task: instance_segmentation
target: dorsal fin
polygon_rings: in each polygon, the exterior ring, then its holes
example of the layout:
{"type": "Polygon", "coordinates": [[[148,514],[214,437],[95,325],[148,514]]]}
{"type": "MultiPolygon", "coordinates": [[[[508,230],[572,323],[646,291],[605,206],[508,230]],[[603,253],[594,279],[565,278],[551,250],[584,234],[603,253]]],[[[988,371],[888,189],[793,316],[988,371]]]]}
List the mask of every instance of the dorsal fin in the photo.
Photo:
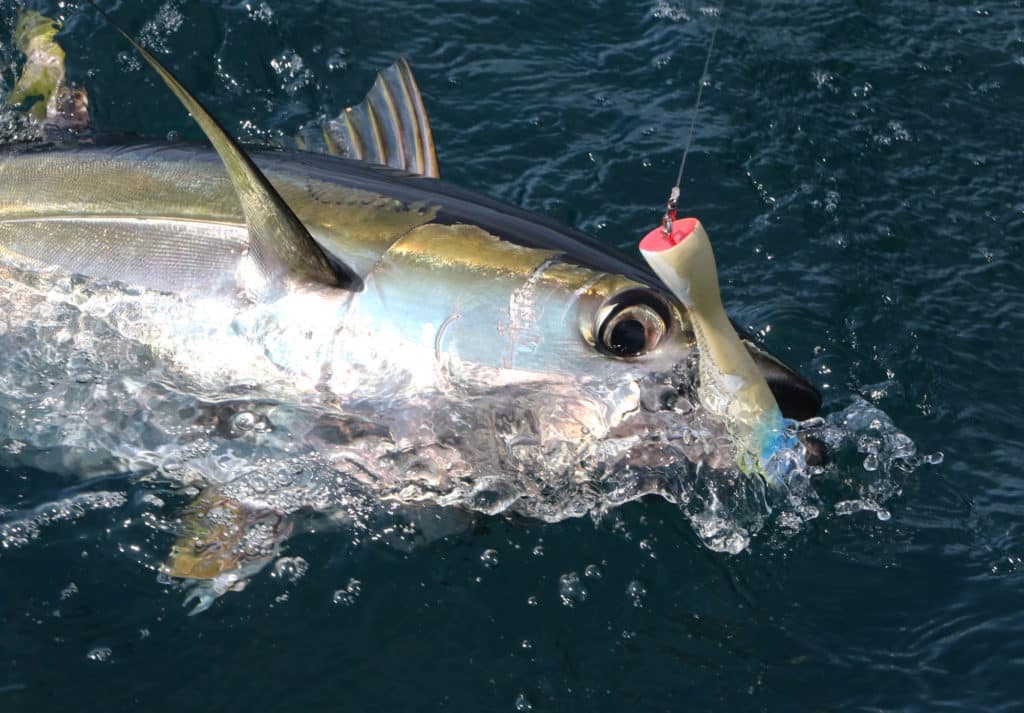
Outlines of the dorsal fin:
{"type": "Polygon", "coordinates": [[[238,275],[245,290],[264,295],[271,294],[282,285],[284,278],[291,276],[352,289],[362,289],[362,280],[347,266],[330,262],[303,225],[251,159],[195,97],[150,53],[115,23],[111,17],[92,0],[87,0],[120,34],[124,36],[159,75],[194,118],[221,158],[239,198],[249,233],[249,252],[258,275],[238,275]]]}
{"type": "Polygon", "coordinates": [[[388,68],[378,73],[375,83],[361,104],[348,108],[337,117],[305,128],[297,138],[302,148],[392,167],[427,177],[438,178],[439,172],[432,134],[423,101],[408,61],[403,56],[388,68]]]}

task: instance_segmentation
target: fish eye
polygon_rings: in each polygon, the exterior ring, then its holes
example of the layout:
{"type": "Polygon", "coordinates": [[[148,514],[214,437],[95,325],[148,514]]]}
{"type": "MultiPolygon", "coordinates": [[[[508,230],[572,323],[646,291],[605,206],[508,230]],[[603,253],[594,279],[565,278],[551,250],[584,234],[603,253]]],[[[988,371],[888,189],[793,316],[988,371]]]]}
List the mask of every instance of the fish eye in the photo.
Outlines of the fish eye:
{"type": "Polygon", "coordinates": [[[639,356],[656,348],[666,333],[668,322],[668,310],[666,305],[654,295],[640,290],[633,290],[615,297],[601,310],[597,332],[600,347],[612,355],[625,358],[639,356]]]}

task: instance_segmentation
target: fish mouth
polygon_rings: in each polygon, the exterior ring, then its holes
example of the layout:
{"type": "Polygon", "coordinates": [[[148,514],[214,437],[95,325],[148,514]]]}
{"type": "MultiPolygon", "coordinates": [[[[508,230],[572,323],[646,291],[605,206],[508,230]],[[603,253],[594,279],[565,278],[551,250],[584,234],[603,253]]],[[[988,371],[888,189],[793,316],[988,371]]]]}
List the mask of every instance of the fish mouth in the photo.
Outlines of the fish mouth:
{"type": "MultiPolygon", "coordinates": [[[[733,470],[737,468],[735,443],[726,422],[718,415],[703,406],[697,393],[698,374],[697,359],[692,356],[675,364],[670,372],[654,372],[638,380],[639,396],[636,406],[608,429],[606,438],[621,445],[629,444],[623,451],[622,464],[634,468],[673,468],[688,463],[718,470],[733,470]]],[[[795,463],[802,463],[796,470],[808,475],[828,462],[827,445],[809,428],[821,420],[815,418],[820,397],[808,382],[806,389],[797,373],[779,369],[776,382],[785,385],[795,397],[789,401],[788,413],[807,417],[800,419],[784,414],[788,428],[795,432],[797,443],[792,454],[781,454],[795,463]]]]}

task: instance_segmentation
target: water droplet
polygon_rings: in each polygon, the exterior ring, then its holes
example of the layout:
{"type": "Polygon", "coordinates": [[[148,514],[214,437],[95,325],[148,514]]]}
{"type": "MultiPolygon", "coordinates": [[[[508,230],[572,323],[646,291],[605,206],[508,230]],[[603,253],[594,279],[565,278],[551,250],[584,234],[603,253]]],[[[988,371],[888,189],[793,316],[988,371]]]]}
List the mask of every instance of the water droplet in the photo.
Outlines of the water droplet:
{"type": "Polygon", "coordinates": [[[346,60],[347,51],[343,48],[337,48],[329,55],[326,62],[328,70],[332,71],[340,71],[346,69],[348,65],[347,58],[346,60]]]}
{"type": "Polygon", "coordinates": [[[863,503],[859,500],[849,500],[845,501],[837,502],[834,507],[834,512],[840,516],[851,515],[864,509],[863,503]]]}
{"type": "Polygon", "coordinates": [[[149,506],[156,508],[161,508],[165,506],[165,501],[157,495],[150,493],[146,493],[141,498],[141,502],[149,506]]]}
{"type": "Polygon", "coordinates": [[[539,605],[539,601],[538,597],[534,596],[529,596],[527,600],[528,606],[534,607],[539,605]]]}
{"type": "Polygon", "coordinates": [[[653,18],[664,19],[674,22],[689,21],[690,17],[682,5],[682,3],[671,3],[666,0],[659,0],[656,6],[650,13],[653,18]]]}
{"type": "Polygon", "coordinates": [[[312,73],[305,65],[302,57],[295,50],[287,49],[271,59],[270,66],[281,79],[280,88],[289,94],[293,94],[303,87],[312,82],[312,73]]]}
{"type": "Polygon", "coordinates": [[[632,604],[636,608],[641,608],[645,605],[643,599],[647,593],[646,587],[639,580],[632,580],[627,586],[626,592],[632,604]]]}
{"type": "Polygon", "coordinates": [[[542,545],[537,545],[532,549],[532,554],[537,557],[542,557],[544,554],[544,549],[542,545]]]}
{"type": "Polygon", "coordinates": [[[560,576],[559,581],[559,596],[564,606],[573,607],[586,601],[589,597],[589,591],[582,585],[579,575],[575,572],[570,572],[560,576]]]}
{"type": "Polygon", "coordinates": [[[527,639],[522,641],[520,645],[523,650],[530,651],[533,649],[534,645],[530,640],[527,639]]]}
{"type": "Polygon", "coordinates": [[[117,54],[117,61],[123,70],[129,72],[135,72],[141,70],[141,62],[133,54],[125,50],[123,50],[117,54]]]}
{"type": "Polygon", "coordinates": [[[856,86],[851,89],[851,95],[856,98],[865,98],[873,91],[873,85],[869,82],[864,82],[863,84],[856,86]]]}
{"type": "Polygon", "coordinates": [[[496,568],[499,563],[498,551],[494,549],[487,549],[480,555],[480,561],[487,567],[491,569],[496,568]]]}
{"type": "Polygon", "coordinates": [[[261,2],[257,5],[250,3],[246,3],[245,7],[249,14],[250,18],[254,21],[258,21],[268,25],[272,22],[274,13],[271,7],[265,2],[261,2]]]}
{"type": "Polygon", "coordinates": [[[274,565],[274,569],[271,576],[278,578],[284,579],[290,582],[294,582],[301,578],[308,570],[309,566],[308,562],[301,557],[282,557],[277,560],[274,565]]]}
{"type": "Polygon", "coordinates": [[[232,426],[236,431],[245,432],[252,430],[255,426],[257,421],[257,417],[252,411],[239,411],[232,419],[232,426]]]}
{"type": "Polygon", "coordinates": [[[89,660],[102,663],[110,661],[112,657],[112,650],[110,647],[102,646],[98,646],[89,650],[86,655],[89,660]]]}
{"type": "Polygon", "coordinates": [[[361,583],[358,579],[351,578],[344,589],[340,589],[335,591],[332,599],[333,603],[345,606],[353,606],[361,593],[361,583]]]}

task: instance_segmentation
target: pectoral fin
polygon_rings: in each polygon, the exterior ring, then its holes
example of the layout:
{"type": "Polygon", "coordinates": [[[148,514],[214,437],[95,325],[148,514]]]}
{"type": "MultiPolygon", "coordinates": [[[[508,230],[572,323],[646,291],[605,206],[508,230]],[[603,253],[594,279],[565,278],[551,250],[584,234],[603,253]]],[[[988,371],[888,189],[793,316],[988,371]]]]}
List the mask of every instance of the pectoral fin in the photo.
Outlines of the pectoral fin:
{"type": "Polygon", "coordinates": [[[164,575],[185,581],[192,585],[185,604],[197,599],[197,604],[191,613],[198,613],[209,607],[217,597],[229,591],[237,591],[243,588],[251,576],[265,567],[278,553],[282,542],[291,534],[291,526],[279,512],[252,508],[210,487],[203,491],[183,515],[181,530],[168,558],[160,570],[164,575]]]}
{"type": "Polygon", "coordinates": [[[221,158],[238,195],[249,232],[249,255],[255,270],[239,275],[242,287],[257,296],[274,295],[288,277],[301,279],[361,290],[361,280],[351,268],[336,261],[330,261],[289,207],[255,164],[219,123],[158,60],[112,20],[93,0],[88,1],[121,34],[127,39],[178,98],[199,125],[221,158]]]}

